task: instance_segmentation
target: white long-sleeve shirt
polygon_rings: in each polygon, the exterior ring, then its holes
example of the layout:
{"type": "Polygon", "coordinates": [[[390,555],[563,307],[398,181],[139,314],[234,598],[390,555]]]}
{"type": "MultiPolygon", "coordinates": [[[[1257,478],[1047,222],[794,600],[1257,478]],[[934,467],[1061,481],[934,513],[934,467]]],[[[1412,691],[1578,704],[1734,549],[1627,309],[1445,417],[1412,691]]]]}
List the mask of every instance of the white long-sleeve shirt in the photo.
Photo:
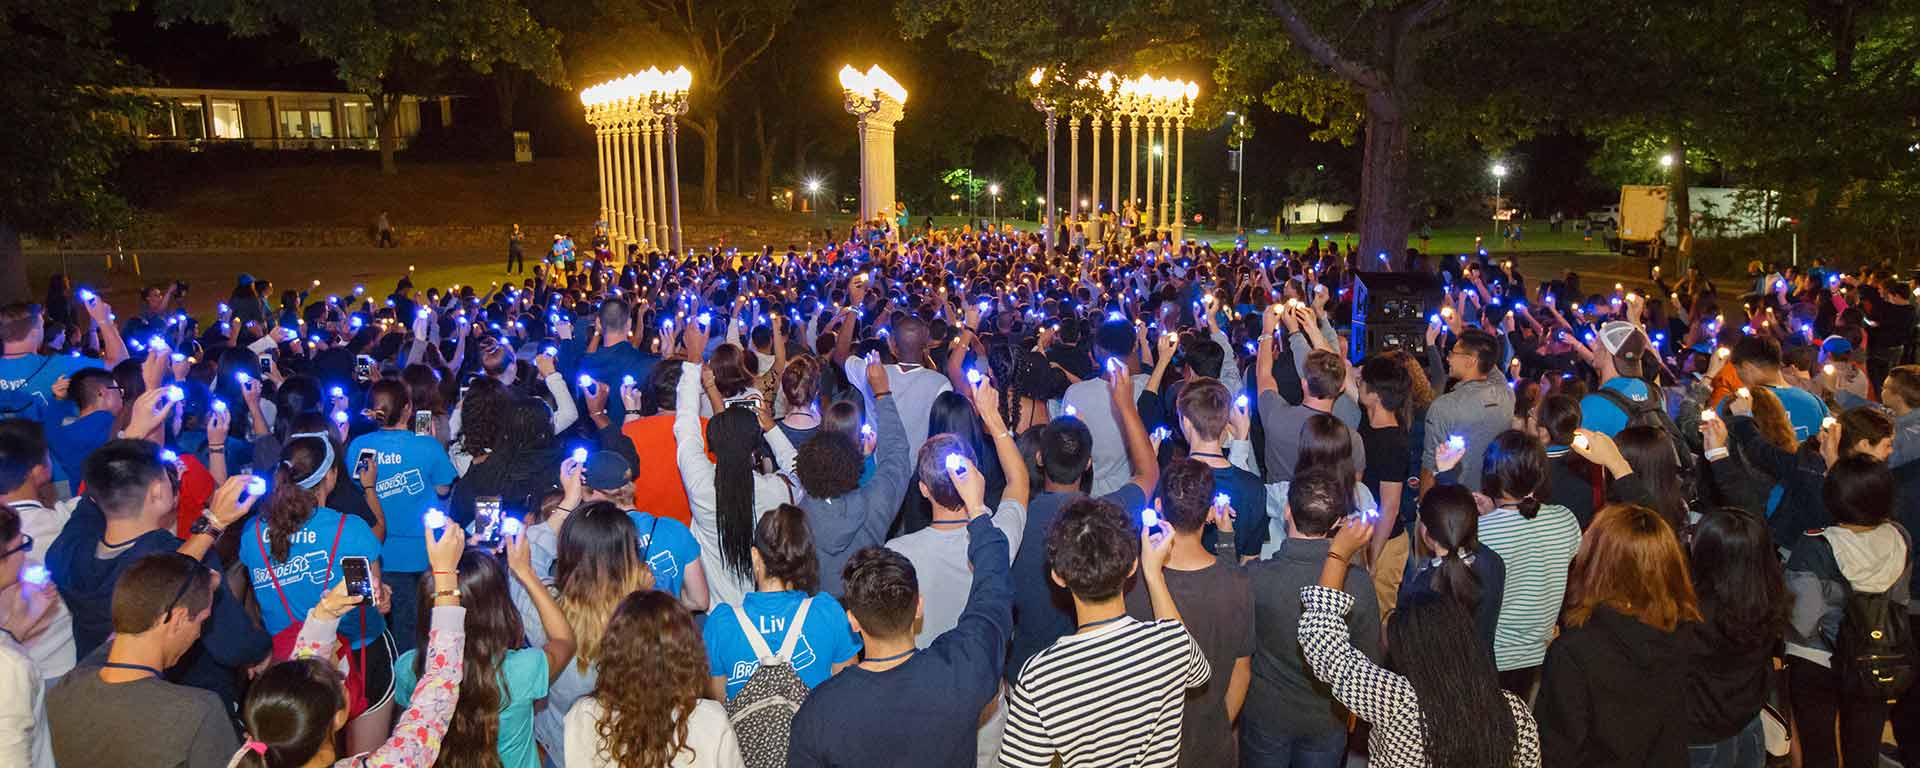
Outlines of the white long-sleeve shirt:
{"type": "Polygon", "coordinates": [[[27,768],[55,768],[44,704],[44,683],[26,651],[8,635],[0,634],[0,765],[27,768]]]}
{"type": "MultiPolygon", "coordinates": [[[[720,544],[717,517],[715,484],[716,466],[707,457],[700,423],[698,401],[703,399],[699,365],[682,361],[683,371],[677,388],[673,431],[676,441],[676,459],[686,491],[693,522],[692,530],[701,547],[701,561],[710,587],[710,604],[737,603],[753,588],[751,573],[736,573],[725,563],[720,544]]],[[[753,506],[755,523],[766,512],[784,503],[796,502],[802,494],[798,483],[779,474],[763,474],[755,472],[753,476],[753,506]]],[[[780,472],[790,471],[795,465],[796,450],[778,426],[764,433],[780,472]]]]}

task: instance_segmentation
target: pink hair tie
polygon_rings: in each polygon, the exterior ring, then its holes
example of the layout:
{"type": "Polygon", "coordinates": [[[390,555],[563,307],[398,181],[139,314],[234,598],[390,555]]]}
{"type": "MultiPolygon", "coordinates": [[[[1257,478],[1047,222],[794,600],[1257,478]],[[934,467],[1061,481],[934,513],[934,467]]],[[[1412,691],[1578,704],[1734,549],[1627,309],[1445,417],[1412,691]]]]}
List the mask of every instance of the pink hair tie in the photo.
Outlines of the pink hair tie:
{"type": "Polygon", "coordinates": [[[269,746],[259,741],[248,741],[243,745],[243,749],[260,755],[264,755],[269,746]]]}

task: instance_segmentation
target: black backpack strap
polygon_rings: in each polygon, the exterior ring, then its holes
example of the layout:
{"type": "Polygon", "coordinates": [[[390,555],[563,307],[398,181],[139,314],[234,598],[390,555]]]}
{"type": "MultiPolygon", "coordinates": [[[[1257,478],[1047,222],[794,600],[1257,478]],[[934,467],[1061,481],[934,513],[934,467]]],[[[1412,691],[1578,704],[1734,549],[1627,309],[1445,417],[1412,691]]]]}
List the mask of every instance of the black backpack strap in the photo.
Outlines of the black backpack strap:
{"type": "Polygon", "coordinates": [[[1629,421],[1642,408],[1632,400],[1616,390],[1610,389],[1603,385],[1594,389],[1592,393],[1605,399],[1619,409],[1629,421]]]}

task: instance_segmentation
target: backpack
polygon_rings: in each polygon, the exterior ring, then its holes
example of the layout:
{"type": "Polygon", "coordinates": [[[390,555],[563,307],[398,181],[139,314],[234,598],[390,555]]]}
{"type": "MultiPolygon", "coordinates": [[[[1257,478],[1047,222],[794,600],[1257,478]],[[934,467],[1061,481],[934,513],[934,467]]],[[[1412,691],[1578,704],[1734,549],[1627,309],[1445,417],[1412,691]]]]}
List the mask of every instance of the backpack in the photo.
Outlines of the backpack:
{"type": "Polygon", "coordinates": [[[1693,509],[1706,509],[1698,495],[1697,471],[1692,449],[1677,424],[1667,412],[1657,389],[1643,401],[1634,401],[1618,391],[1601,386],[1592,391],[1626,414],[1626,427],[1654,427],[1663,431],[1669,439],[1676,459],[1677,472],[1689,507],[1693,509]]]}
{"type": "Polygon", "coordinates": [[[1887,593],[1866,593],[1855,591],[1849,582],[1832,655],[1832,665],[1840,679],[1842,693],[1849,697],[1882,701],[1891,701],[1901,696],[1913,683],[1915,675],[1915,653],[1906,609],[1892,601],[1887,593]]]}
{"type": "Polygon", "coordinates": [[[726,703],[730,723],[737,736],[748,768],[783,768],[787,763],[787,754],[792,720],[809,693],[809,687],[799,677],[792,665],[792,660],[812,598],[808,596],[801,603],[791,621],[778,655],[773,654],[750,618],[737,603],[731,606],[748,641],[759,661],[759,666],[750,676],[741,691],[726,703]]]}

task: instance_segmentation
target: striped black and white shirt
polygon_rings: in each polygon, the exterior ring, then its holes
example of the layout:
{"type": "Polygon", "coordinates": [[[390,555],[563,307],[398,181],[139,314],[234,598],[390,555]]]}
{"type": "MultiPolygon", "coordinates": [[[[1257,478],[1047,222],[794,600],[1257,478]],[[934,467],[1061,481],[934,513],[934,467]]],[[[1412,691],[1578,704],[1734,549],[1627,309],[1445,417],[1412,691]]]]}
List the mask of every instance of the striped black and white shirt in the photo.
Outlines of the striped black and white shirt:
{"type": "Polygon", "coordinates": [[[1171,621],[1146,622],[1125,618],[1091,632],[1064,636],[1026,662],[1009,698],[1007,724],[1000,752],[1001,766],[1047,768],[1057,753],[1066,768],[1101,766],[1175,766],[1178,761],[1185,690],[1208,681],[1211,668],[1182,623],[1171,621]]]}

